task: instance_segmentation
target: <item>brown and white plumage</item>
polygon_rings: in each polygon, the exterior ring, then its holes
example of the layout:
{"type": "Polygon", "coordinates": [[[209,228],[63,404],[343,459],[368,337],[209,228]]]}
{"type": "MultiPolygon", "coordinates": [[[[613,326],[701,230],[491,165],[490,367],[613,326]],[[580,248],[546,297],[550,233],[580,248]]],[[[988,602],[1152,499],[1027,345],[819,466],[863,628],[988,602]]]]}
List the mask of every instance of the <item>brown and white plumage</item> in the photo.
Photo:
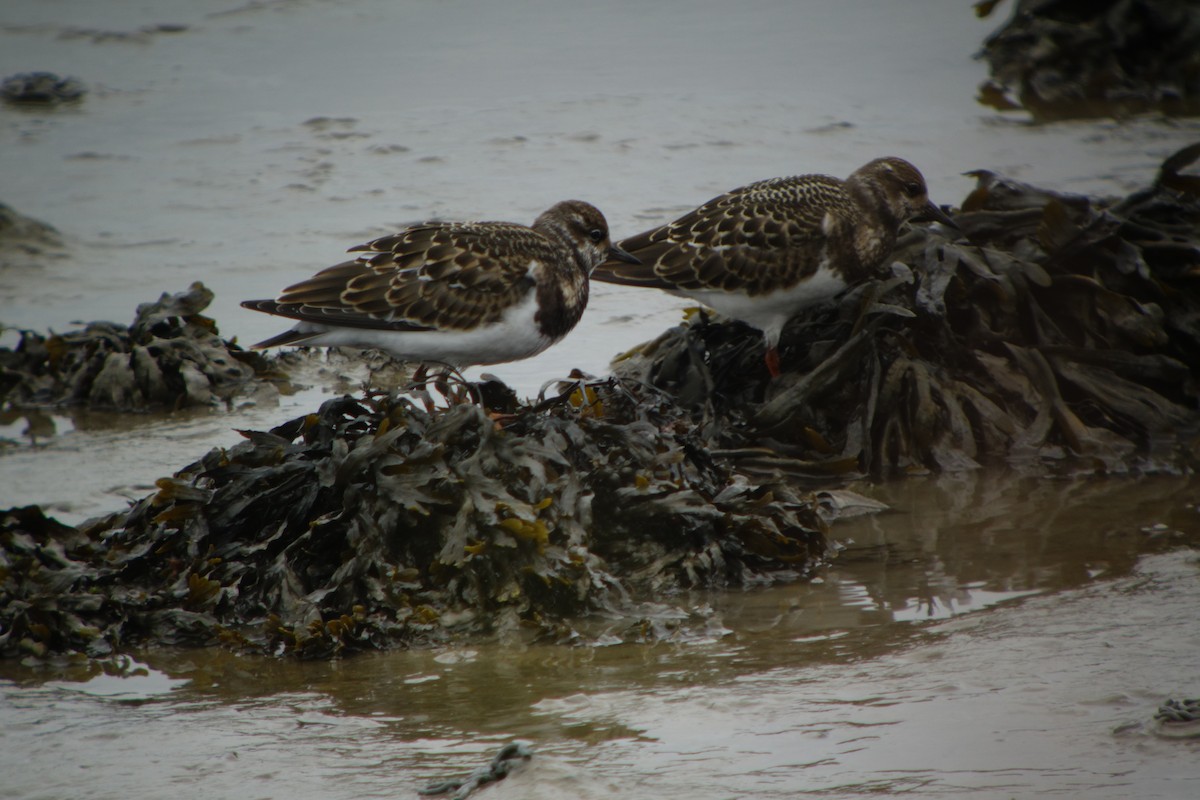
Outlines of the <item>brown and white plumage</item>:
{"type": "Polygon", "coordinates": [[[698,301],[727,316],[742,320],[764,332],[769,370],[778,375],[777,343],[785,323],[799,310],[879,274],[895,244],[900,224],[919,215],[954,224],[928,197],[924,178],[913,165],[897,157],[874,159],[843,180],[825,175],[805,175],[760,181],[723,194],[670,223],[620,241],[619,245],[642,261],[638,266],[605,262],[592,275],[601,282],[657,288],[698,301]]]}
{"type": "Polygon", "coordinates": [[[606,220],[597,208],[581,201],[566,201],[553,206],[529,226],[503,222],[427,222],[350,249],[363,255],[328,268],[284,290],[275,300],[244,301],[242,306],[299,321],[292,329],[255,345],[254,349],[293,344],[381,348],[404,360],[444,362],[459,367],[517,360],[535,355],[566,335],[580,319],[588,301],[590,272],[606,259],[636,260],[611,244],[606,220]]]}

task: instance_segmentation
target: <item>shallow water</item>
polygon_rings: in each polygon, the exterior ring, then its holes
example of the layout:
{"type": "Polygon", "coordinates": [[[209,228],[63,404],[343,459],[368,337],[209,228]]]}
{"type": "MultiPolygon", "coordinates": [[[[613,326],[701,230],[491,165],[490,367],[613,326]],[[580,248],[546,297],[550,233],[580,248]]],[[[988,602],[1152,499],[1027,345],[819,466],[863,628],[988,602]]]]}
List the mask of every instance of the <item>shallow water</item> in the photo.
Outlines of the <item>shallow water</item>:
{"type": "MultiPolygon", "coordinates": [[[[499,3],[369,0],[8,0],[0,13],[0,76],[38,68],[81,77],[92,91],[81,105],[49,112],[0,106],[0,201],[62,229],[65,255],[0,271],[0,323],[12,327],[65,329],[73,320],[131,320],[135,304],[201,279],[218,294],[210,312],[226,335],[257,341],[280,325],[239,306],[335,262],[347,247],[422,217],[497,218],[527,222],[555,201],[576,196],[601,206],[618,237],[668,219],[722,191],[762,177],[816,171],[843,175],[878,154],[904,155],[923,169],[938,203],[959,203],[974,183],[960,172],[986,167],[1057,190],[1117,194],[1148,183],[1163,157],[1199,137],[1200,124],[1143,119],[1033,127],[975,105],[973,95],[986,70],[969,56],[997,21],[978,21],[962,0],[809,2],[499,3]]],[[[439,652],[392,653],[321,665],[252,660],[217,651],[142,652],[126,678],[0,663],[0,797],[157,798],[182,790],[217,797],[409,797],[425,782],[469,771],[514,735],[534,741],[539,753],[527,771],[487,791],[493,797],[842,797],[899,793],[951,797],[1194,797],[1200,794],[1198,743],[1159,741],[1143,725],[1164,698],[1200,696],[1195,479],[1052,482],[989,474],[862,488],[898,510],[839,523],[834,536],[852,542],[819,583],[669,599],[708,615],[660,645],[578,648],[481,643],[439,652]]],[[[310,375],[308,392],[224,411],[133,417],[44,415],[0,422],[0,506],[38,502],[69,522],[112,510],[212,447],[237,441],[236,428],[265,428],[310,410],[332,390],[328,376],[310,375]]],[[[583,323],[564,343],[525,363],[487,368],[528,394],[575,367],[602,374],[611,356],[662,331],[683,304],[659,294],[598,285],[583,323]]]]}
{"type": "Polygon", "coordinates": [[[1150,734],[1151,716],[1165,698],[1200,695],[1200,643],[1194,613],[1200,602],[1200,481],[1178,478],[1049,482],[980,476],[955,481],[923,479],[865,489],[893,510],[837,523],[834,535],[848,547],[815,583],[666,599],[708,612],[708,621],[660,644],[571,647],[476,642],[438,650],[370,655],[327,664],[242,658],[217,650],[144,652],[119,677],[68,667],[35,669],[0,663],[0,797],[153,798],[184,788],[215,797],[410,797],[426,783],[467,773],[513,737],[531,741],[537,754],[527,769],[481,795],[500,798],[624,796],[682,798],[893,795],[996,798],[1039,796],[1189,798],[1200,788],[1200,740],[1167,741],[1150,734]]]}

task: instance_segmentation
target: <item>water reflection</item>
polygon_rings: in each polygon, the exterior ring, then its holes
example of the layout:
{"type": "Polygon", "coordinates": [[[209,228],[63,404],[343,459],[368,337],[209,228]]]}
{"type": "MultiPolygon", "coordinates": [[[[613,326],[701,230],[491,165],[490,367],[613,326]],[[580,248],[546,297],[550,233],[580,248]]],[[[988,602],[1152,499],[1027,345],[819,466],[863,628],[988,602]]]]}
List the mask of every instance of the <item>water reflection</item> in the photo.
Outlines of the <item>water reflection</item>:
{"type": "Polygon", "coordinates": [[[871,610],[883,610],[896,620],[938,619],[1037,593],[1081,585],[1097,577],[1126,575],[1141,554],[1196,541],[1200,515],[1196,510],[1197,483],[1191,478],[1161,476],[1139,480],[1096,478],[1068,480],[1015,476],[1003,473],[985,473],[954,478],[919,479],[873,487],[870,492],[895,510],[879,516],[853,519],[833,530],[848,544],[831,572],[862,584],[874,600],[871,610]]]}
{"type": "Polygon", "coordinates": [[[20,443],[35,447],[46,441],[67,433],[75,429],[74,423],[69,416],[52,413],[37,409],[17,409],[5,407],[0,409],[0,446],[15,446],[20,443]]]}
{"type": "Polygon", "coordinates": [[[127,703],[140,703],[163,698],[175,690],[190,684],[186,678],[172,678],[162,671],[154,669],[127,656],[118,656],[110,661],[96,663],[91,677],[50,681],[44,685],[48,689],[75,692],[92,697],[112,699],[127,703]]]}

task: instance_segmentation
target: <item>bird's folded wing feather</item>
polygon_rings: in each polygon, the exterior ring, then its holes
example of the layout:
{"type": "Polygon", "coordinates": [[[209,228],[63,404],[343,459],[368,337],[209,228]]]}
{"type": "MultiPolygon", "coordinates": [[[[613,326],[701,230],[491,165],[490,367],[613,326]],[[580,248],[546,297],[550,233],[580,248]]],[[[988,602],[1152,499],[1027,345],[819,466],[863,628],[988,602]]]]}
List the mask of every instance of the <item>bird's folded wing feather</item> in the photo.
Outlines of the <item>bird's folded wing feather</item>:
{"type": "Polygon", "coordinates": [[[783,178],[758,182],[721,195],[669,224],[622,240],[620,246],[643,261],[639,266],[609,260],[593,273],[593,279],[607,282],[667,289],[737,291],[759,294],[794,284],[798,279],[815,270],[826,238],[823,225],[827,211],[848,205],[838,182],[821,176],[803,176],[799,179],[783,178]]]}
{"type": "Polygon", "coordinates": [[[351,249],[362,254],[357,259],[334,265],[282,291],[271,313],[311,322],[398,330],[469,329],[498,320],[508,308],[520,303],[535,286],[535,272],[556,255],[550,242],[533,230],[508,223],[428,223],[351,249]]]}

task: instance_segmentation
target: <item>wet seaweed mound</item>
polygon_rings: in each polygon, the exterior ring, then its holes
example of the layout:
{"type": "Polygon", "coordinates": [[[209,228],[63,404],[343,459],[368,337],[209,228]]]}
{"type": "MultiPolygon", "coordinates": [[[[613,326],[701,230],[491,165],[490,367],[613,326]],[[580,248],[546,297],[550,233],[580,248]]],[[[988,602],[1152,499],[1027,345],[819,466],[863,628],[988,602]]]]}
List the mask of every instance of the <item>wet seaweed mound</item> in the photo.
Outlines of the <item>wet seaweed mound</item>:
{"type": "Polygon", "coordinates": [[[826,554],[821,524],[809,500],[784,486],[752,485],[712,456],[673,403],[653,390],[634,393],[618,380],[572,388],[536,407],[506,402],[503,426],[481,405],[465,402],[429,407],[414,396],[330,400],[314,413],[265,432],[245,432],[246,441],[228,450],[218,449],[158,485],[160,490],[123,512],[70,529],[44,517],[37,508],[13,509],[0,522],[0,655],[80,652],[98,656],[143,642],[228,645],[255,651],[312,657],[438,641],[448,636],[481,633],[571,640],[580,635],[571,625],[582,614],[607,615],[618,636],[651,636],[670,630],[672,615],[639,600],[681,588],[737,585],[802,577],[826,554]]]}
{"type": "Polygon", "coordinates": [[[979,183],[954,216],[962,234],[938,228],[916,228],[900,242],[894,279],[859,287],[834,305],[798,316],[785,329],[780,347],[785,374],[771,382],[762,361],[762,336],[742,324],[712,321],[702,313],[618,360],[616,373],[657,386],[689,408],[707,436],[744,467],[811,475],[865,472],[874,475],[964,469],[991,462],[1073,472],[1195,468],[1200,400],[1200,180],[1181,171],[1200,156],[1197,144],[1167,159],[1154,186],[1119,200],[1104,201],[1049,192],[987,172],[973,173],[979,183]]]}
{"type": "Polygon", "coordinates": [[[173,295],[163,294],[158,301],[139,305],[131,326],[95,321],[76,331],[46,335],[24,330],[16,348],[0,348],[0,404],[7,407],[86,406],[90,408],[135,411],[209,405],[230,400],[268,369],[266,360],[220,338],[214,322],[200,313],[212,301],[213,293],[197,281],[185,292],[173,295]]]}
{"type": "MultiPolygon", "coordinates": [[[[985,40],[981,57],[987,60],[993,79],[982,86],[980,101],[1002,109],[1023,106],[1039,120],[1125,115],[1152,110],[1172,115],[1200,114],[1200,6],[1190,0],[1018,0],[1011,20],[985,40]]],[[[983,0],[975,5],[981,17],[989,13],[999,0],[983,0]]]]}

